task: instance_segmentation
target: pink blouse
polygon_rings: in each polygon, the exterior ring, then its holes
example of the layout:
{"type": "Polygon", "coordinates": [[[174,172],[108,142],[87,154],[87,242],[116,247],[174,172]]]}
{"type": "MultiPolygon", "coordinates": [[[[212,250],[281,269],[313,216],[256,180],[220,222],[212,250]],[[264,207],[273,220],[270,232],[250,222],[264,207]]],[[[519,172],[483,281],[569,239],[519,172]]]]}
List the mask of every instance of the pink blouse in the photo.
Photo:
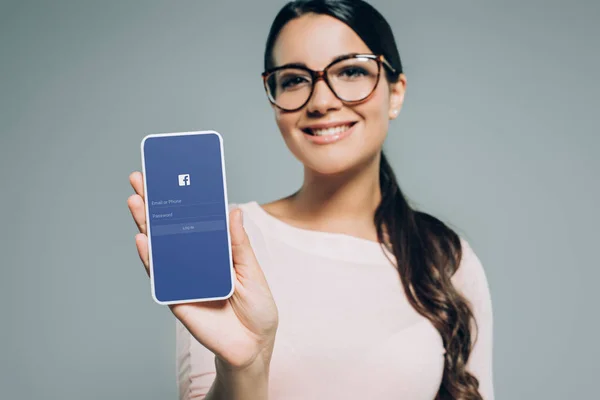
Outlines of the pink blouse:
{"type": "MultiPolygon", "coordinates": [[[[431,323],[415,311],[407,300],[396,270],[386,257],[378,243],[344,234],[322,232],[298,228],[284,222],[267,213],[256,201],[230,205],[230,209],[241,207],[244,213],[244,225],[272,292],[279,311],[279,325],[270,368],[269,387],[269,400],[317,400],[324,399],[433,400],[441,383],[445,352],[441,336],[431,323]]],[[[492,372],[492,309],[489,288],[482,264],[467,242],[462,238],[463,258],[452,282],[471,303],[479,328],[478,338],[468,364],[468,370],[479,379],[482,396],[486,400],[494,400],[492,372]]],[[[203,399],[215,377],[214,355],[194,339],[180,322],[176,319],[176,371],[180,399],[203,399]]]]}

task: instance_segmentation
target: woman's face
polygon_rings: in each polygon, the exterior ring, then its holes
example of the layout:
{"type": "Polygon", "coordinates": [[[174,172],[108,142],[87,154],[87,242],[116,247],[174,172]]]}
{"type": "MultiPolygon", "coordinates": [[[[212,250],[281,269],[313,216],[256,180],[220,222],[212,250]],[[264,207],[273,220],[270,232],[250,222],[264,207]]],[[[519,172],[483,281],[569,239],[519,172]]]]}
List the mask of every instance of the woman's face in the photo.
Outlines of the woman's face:
{"type": "MultiPolygon", "coordinates": [[[[322,79],[317,82],[312,95],[307,104],[299,110],[290,112],[274,107],[277,124],[287,145],[296,158],[308,168],[320,174],[335,174],[366,165],[379,154],[388,130],[389,121],[397,116],[402,105],[405,86],[405,78],[402,74],[398,82],[390,85],[382,69],[379,83],[373,95],[363,102],[352,105],[345,104],[336,97],[322,79]],[[342,134],[337,141],[333,136],[319,137],[318,142],[314,136],[304,132],[326,127],[341,126],[338,131],[343,130],[346,125],[352,125],[347,134],[342,134]],[[325,140],[329,143],[318,143],[325,140]]],[[[324,15],[308,14],[290,21],[281,31],[273,50],[273,58],[276,66],[292,63],[302,63],[314,70],[322,70],[336,57],[351,53],[372,53],[359,36],[348,26],[335,18],[324,15]]]]}

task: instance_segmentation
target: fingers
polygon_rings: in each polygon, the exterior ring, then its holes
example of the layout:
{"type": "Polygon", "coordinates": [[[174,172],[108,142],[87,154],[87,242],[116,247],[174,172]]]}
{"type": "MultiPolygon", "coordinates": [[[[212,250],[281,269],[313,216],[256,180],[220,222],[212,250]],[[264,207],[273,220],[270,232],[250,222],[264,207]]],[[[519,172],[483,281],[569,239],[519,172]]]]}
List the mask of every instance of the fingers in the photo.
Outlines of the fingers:
{"type": "Polygon", "coordinates": [[[135,171],[129,175],[129,180],[132,187],[138,195],[144,199],[144,193],[143,178],[142,173],[138,171],[135,171]]]}
{"type": "Polygon", "coordinates": [[[145,268],[147,274],[150,275],[149,268],[149,262],[148,243],[146,234],[140,234],[135,235],[136,247],[137,247],[139,256],[145,268]]]}
{"type": "Polygon", "coordinates": [[[149,265],[148,239],[146,235],[146,221],[144,197],[143,178],[142,174],[138,171],[136,171],[130,174],[129,179],[131,185],[135,192],[135,193],[128,198],[128,206],[140,233],[135,236],[136,245],[140,259],[142,262],[148,276],[150,276],[149,265]]]}
{"type": "Polygon", "coordinates": [[[136,193],[128,198],[128,205],[132,215],[140,233],[147,234],[146,226],[145,207],[144,200],[143,177],[140,171],[132,172],[129,177],[130,184],[136,193]]]}
{"type": "Polygon", "coordinates": [[[145,208],[145,204],[142,197],[137,194],[132,194],[128,199],[128,206],[140,233],[147,234],[146,219],[145,208]]]}

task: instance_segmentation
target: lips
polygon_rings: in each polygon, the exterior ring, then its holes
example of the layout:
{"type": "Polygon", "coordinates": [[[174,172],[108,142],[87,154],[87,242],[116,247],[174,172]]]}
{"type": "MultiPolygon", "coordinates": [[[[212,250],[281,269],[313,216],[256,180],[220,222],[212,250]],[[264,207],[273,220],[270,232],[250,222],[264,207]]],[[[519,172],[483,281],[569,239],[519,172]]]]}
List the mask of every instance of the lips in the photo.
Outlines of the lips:
{"type": "Polygon", "coordinates": [[[321,136],[336,135],[342,133],[347,130],[351,128],[357,121],[348,121],[346,122],[338,122],[323,124],[317,124],[301,128],[303,132],[312,136],[321,136]]]}
{"type": "Polygon", "coordinates": [[[306,140],[314,145],[330,145],[344,140],[352,135],[356,128],[357,123],[351,123],[349,124],[346,123],[342,124],[331,124],[326,127],[310,127],[308,132],[305,132],[303,136],[306,140]]]}

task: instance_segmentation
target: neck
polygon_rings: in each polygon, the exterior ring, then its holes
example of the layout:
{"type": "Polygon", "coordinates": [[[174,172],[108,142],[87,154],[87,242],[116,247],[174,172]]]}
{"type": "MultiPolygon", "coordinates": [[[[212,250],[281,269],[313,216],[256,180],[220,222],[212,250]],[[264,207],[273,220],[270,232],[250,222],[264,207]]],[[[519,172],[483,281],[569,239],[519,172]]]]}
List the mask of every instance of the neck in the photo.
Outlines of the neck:
{"type": "Polygon", "coordinates": [[[380,154],[366,165],[362,165],[354,171],[346,171],[342,174],[332,175],[326,175],[318,173],[313,170],[305,169],[303,185],[297,193],[290,198],[290,204],[293,208],[297,218],[328,231],[340,231],[349,233],[358,229],[363,233],[359,235],[373,237],[374,231],[373,219],[375,211],[381,200],[379,173],[380,154]]]}

